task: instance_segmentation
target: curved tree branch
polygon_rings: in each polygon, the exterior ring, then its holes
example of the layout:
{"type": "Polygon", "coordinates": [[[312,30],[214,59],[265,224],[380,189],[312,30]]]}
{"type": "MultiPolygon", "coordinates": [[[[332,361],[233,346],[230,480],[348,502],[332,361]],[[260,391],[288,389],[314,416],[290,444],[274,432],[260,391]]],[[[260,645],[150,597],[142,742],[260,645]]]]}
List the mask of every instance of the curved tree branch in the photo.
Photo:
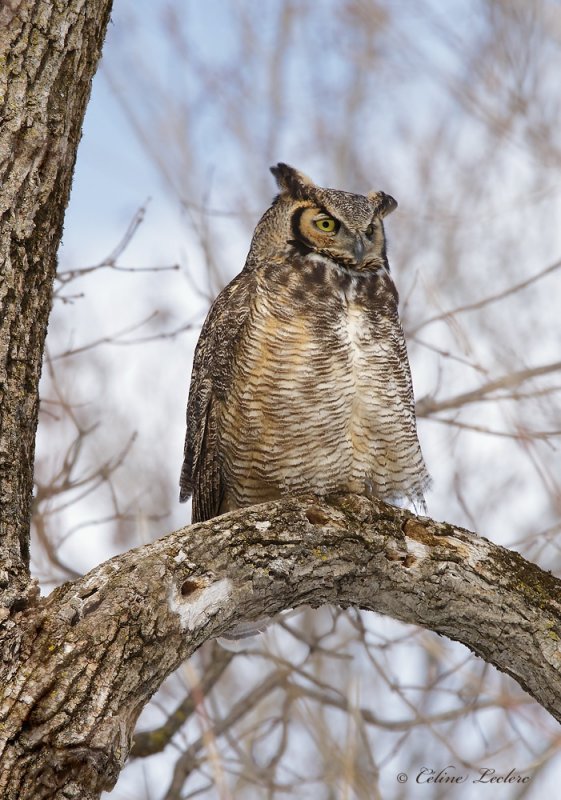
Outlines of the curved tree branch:
{"type": "Polygon", "coordinates": [[[311,496],[248,508],[184,529],[104,563],[79,580],[58,588],[35,609],[20,613],[20,666],[8,682],[0,712],[2,722],[0,795],[9,799],[58,797],[53,788],[65,786],[66,795],[93,799],[114,784],[130,749],[135,722],[144,705],[166,677],[204,642],[243,622],[307,603],[314,607],[329,603],[371,610],[432,629],[468,646],[472,651],[511,676],[559,721],[561,717],[561,582],[519,556],[465,530],[357,496],[340,496],[321,500],[311,496]]]}

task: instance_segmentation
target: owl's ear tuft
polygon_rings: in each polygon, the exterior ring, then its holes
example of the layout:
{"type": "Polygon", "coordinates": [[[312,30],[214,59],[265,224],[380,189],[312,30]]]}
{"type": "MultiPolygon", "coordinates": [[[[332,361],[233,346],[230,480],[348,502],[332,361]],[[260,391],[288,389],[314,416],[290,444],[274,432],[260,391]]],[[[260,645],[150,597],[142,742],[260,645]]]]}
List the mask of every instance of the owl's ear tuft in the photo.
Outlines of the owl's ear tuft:
{"type": "Polygon", "coordinates": [[[370,201],[374,204],[376,214],[383,218],[388,215],[396,209],[398,205],[397,201],[391,196],[383,192],[370,192],[367,196],[370,201]]]}
{"type": "Polygon", "coordinates": [[[305,199],[309,197],[310,190],[315,188],[315,185],[311,179],[303,173],[284,163],[281,162],[269,169],[274,176],[281,194],[286,194],[295,199],[305,199]]]}

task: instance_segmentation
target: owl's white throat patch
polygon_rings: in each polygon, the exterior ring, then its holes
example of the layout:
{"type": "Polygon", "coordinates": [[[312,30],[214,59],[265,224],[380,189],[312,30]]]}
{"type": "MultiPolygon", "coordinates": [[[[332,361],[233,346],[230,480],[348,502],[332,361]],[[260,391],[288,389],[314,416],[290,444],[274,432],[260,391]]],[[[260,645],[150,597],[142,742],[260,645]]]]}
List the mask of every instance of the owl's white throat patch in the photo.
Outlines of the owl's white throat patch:
{"type": "MultiPolygon", "coordinates": [[[[368,332],[365,328],[365,323],[364,310],[354,302],[352,297],[348,298],[347,313],[347,331],[350,344],[354,355],[356,356],[362,353],[365,336],[368,337],[368,332]]],[[[355,366],[355,358],[353,358],[353,366],[355,366]]]]}
{"type": "Polygon", "coordinates": [[[328,266],[335,267],[340,270],[344,269],[339,263],[325,255],[315,252],[310,252],[306,257],[306,261],[308,262],[326,265],[328,266]]]}

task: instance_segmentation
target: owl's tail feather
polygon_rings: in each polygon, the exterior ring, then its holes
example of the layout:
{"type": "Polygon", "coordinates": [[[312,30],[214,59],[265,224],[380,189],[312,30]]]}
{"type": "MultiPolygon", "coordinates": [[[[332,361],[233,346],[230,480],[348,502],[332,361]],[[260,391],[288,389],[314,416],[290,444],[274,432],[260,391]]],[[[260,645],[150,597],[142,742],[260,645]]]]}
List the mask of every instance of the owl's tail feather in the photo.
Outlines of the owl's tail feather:
{"type": "MultiPolygon", "coordinates": [[[[257,635],[263,633],[268,626],[272,621],[271,617],[263,617],[256,620],[249,621],[240,623],[230,630],[225,633],[220,639],[229,642],[243,640],[257,635]]],[[[235,647],[233,648],[226,647],[226,649],[235,649],[235,647]]]]}

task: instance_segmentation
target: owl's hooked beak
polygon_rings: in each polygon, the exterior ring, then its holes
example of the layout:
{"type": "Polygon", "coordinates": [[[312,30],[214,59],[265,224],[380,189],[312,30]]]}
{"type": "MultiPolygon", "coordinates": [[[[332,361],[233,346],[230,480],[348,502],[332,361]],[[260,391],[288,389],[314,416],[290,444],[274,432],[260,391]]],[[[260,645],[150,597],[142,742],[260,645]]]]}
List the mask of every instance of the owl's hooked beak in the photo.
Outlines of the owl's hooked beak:
{"type": "Polygon", "coordinates": [[[365,245],[363,240],[360,234],[358,234],[355,239],[354,244],[353,251],[357,264],[361,263],[364,257],[365,251],[365,245]]]}

